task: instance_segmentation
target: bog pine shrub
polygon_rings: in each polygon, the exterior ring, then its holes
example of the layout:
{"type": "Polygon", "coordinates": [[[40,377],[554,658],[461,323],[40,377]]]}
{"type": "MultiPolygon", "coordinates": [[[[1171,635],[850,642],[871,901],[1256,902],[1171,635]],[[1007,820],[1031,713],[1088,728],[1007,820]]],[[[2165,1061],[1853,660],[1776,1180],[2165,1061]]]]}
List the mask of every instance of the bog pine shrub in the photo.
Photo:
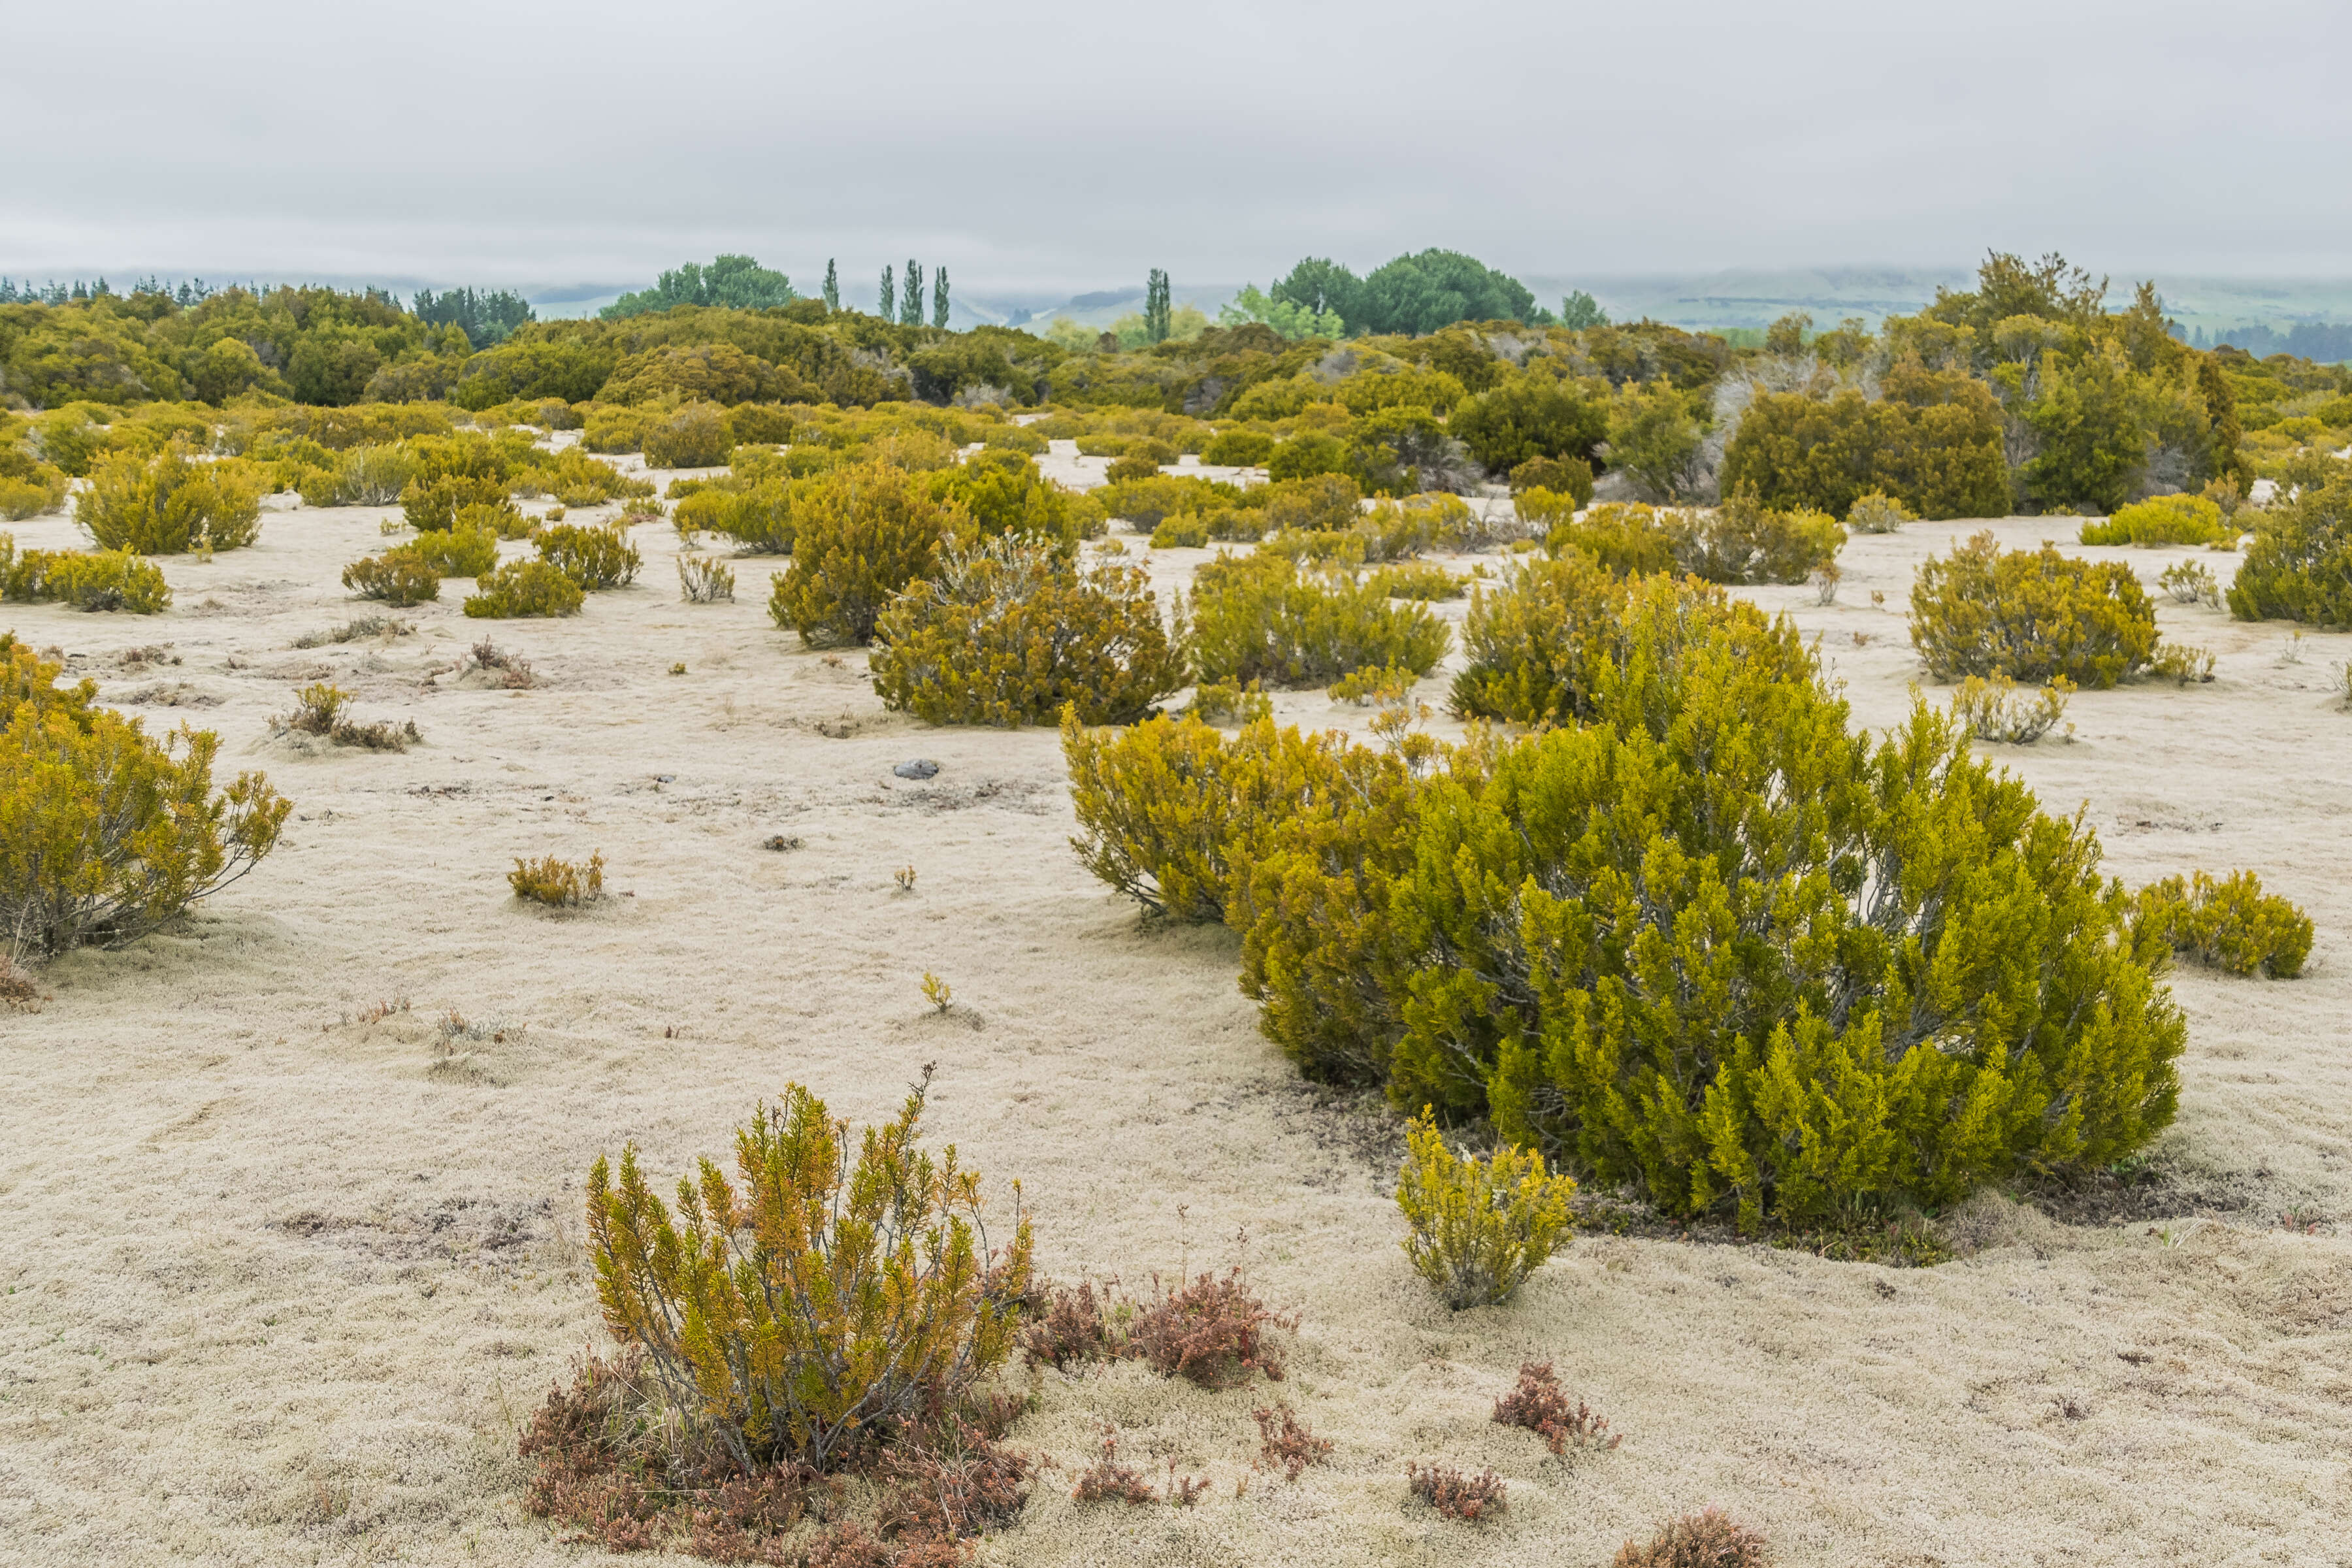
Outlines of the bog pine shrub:
{"type": "Polygon", "coordinates": [[[952,540],[942,546],[931,575],[910,584],[878,617],[871,662],[876,690],[887,706],[939,724],[986,724],[1004,727],[1052,722],[1066,704],[1083,724],[1128,723],[1189,681],[1184,658],[1164,630],[1146,572],[1137,567],[1106,563],[1083,572],[1047,541],[1003,535],[973,544],[952,540]]]}
{"type": "Polygon", "coordinates": [[[597,591],[631,584],[643,563],[640,553],[630,542],[625,530],[617,525],[591,526],[559,522],[540,527],[530,536],[541,559],[553,565],[586,590],[597,591]]]}
{"type": "Polygon", "coordinates": [[[1905,524],[1917,520],[1900,500],[1889,496],[1881,490],[1873,489],[1857,498],[1848,510],[1844,522],[1851,531],[1867,533],[1887,533],[1898,531],[1905,524]]]}
{"type": "Polygon", "coordinates": [[[1240,684],[1256,680],[1270,686],[1320,686],[1363,666],[1399,666],[1423,676],[1443,658],[1451,642],[1444,623],[1421,604],[1392,602],[1382,589],[1346,574],[1307,573],[1285,555],[1263,552],[1243,556],[1222,554],[1199,568],[1189,604],[1192,659],[1201,680],[1240,684]]]}
{"type": "Polygon", "coordinates": [[[1261,1028],[1313,1078],[1383,1086],[1392,1103],[1454,1121],[1488,1117],[1500,1136],[1604,1182],[1632,1185],[1669,1215],[1730,1212],[1743,1224],[1822,1222],[1884,1206],[1940,1205],[2014,1172],[2098,1168],[2144,1145],[2174,1114],[2183,1022],[2157,980],[2161,945],[2130,931],[2126,895],[2100,874],[2097,839],[2078,821],[2044,815],[2024,784],[1973,759],[1955,721],[1922,704],[1882,739],[1856,730],[1790,625],[1717,610],[1690,584],[1654,577],[1630,584],[1573,709],[1581,721],[1506,742],[1487,735],[1422,762],[1255,724],[1234,738],[1160,722],[1067,746],[1086,863],[1106,880],[1242,931],[1244,990],[1261,1002],[1261,1028]]]}
{"type": "Polygon", "coordinates": [[[2231,615],[2242,620],[2284,619],[2338,628],[2352,627],[2352,465],[2335,464],[2321,482],[2304,486],[2291,500],[2263,511],[2227,596],[2231,615]]]}
{"type": "Polygon", "coordinates": [[[726,536],[746,551],[790,555],[793,548],[793,488],[788,479],[763,478],[738,488],[716,485],[696,490],[678,500],[673,516],[679,533],[711,532],[726,536]]]}
{"type": "Polygon", "coordinates": [[[584,592],[579,584],[546,561],[531,558],[508,562],[478,579],[478,591],[463,601],[463,612],[475,618],[560,617],[578,614],[584,601],[584,592]]]}
{"type": "Polygon", "coordinates": [[[198,463],[177,443],[150,458],[125,452],[102,458],[92,468],[89,486],[75,499],[76,521],[102,550],[131,550],[142,554],[179,553],[204,548],[228,549],[250,544],[258,535],[262,478],[251,466],[236,458],[198,463]]]}
{"type": "Polygon", "coordinates": [[[2216,544],[2234,537],[2234,531],[2226,526],[2219,504],[2203,497],[2177,494],[2153,497],[2117,509],[2109,518],[2086,520],[2079,531],[2080,542],[2088,545],[2121,545],[2158,546],[2189,544],[2216,544]]]}
{"type": "Polygon", "coordinates": [[[1030,1274],[1031,1229],[1018,1215],[1003,1252],[990,1250],[978,1173],[961,1168],[951,1145],[936,1159],[916,1144],[930,1074],[928,1068],[892,1122],[866,1130],[854,1150],[848,1126],[798,1084],[737,1131],[735,1183],[709,1159],[677,1188],[676,1217],[643,1178],[634,1146],[624,1150],[617,1173],[600,1156],[590,1173],[586,1205],[590,1246],[604,1321],[616,1339],[641,1351],[665,1401],[689,1427],[713,1435],[745,1471],[784,1461],[828,1469],[856,1447],[908,1429],[937,1407],[950,1407],[1013,1350],[1030,1274]]]}
{"type": "Polygon", "coordinates": [[[2002,552],[1990,531],[1979,533],[1945,558],[1931,557],[1919,568],[1911,596],[1910,636],[1931,676],[1940,681],[1998,674],[2038,685],[2063,678],[2077,686],[2105,689],[2145,670],[2155,655],[2158,635],[2153,605],[2130,566],[2119,562],[2095,563],[2063,555],[2046,542],[2039,551],[2002,552]]]}
{"type": "Polygon", "coordinates": [[[500,479],[445,472],[435,476],[411,479],[399,495],[405,522],[420,531],[446,531],[457,524],[462,512],[472,507],[488,507],[502,514],[520,515],[510,500],[506,482],[500,479]]]}
{"type": "Polygon", "coordinates": [[[735,440],[725,410],[707,402],[686,405],[671,413],[653,416],[642,431],[643,458],[649,468],[709,468],[728,464],[735,440]]]}
{"type": "Polygon", "coordinates": [[[69,489],[69,479],[59,468],[35,458],[29,452],[0,437],[0,519],[22,521],[63,508],[69,489]]]}
{"type": "Polygon", "coordinates": [[[891,599],[912,582],[932,575],[943,543],[970,537],[974,531],[968,514],[958,502],[935,500],[917,476],[892,464],[877,461],[843,466],[806,481],[793,500],[793,559],[790,570],[774,577],[769,609],[778,627],[795,629],[811,647],[871,642],[880,616],[891,599]]]}
{"type": "Polygon", "coordinates": [[[531,862],[518,857],[508,879],[515,897],[552,908],[577,907],[601,900],[603,895],[604,858],[596,851],[584,862],[571,862],[551,855],[531,862]]]}
{"type": "Polygon", "coordinates": [[[473,577],[478,581],[492,572],[499,564],[499,534],[495,530],[468,521],[448,529],[422,533],[398,550],[414,552],[415,556],[444,576],[473,577]]]}
{"type": "Polygon", "coordinates": [[[2146,886],[2136,896],[2132,918],[2135,934],[2148,933],[2195,962],[2242,976],[2261,971],[2275,980],[2299,976],[2314,938],[2314,925],[2306,914],[2288,899],[2264,893],[2257,875],[2242,870],[2220,880],[2200,869],[2189,879],[2168,877],[2146,886]]]}
{"type": "Polygon", "coordinates": [[[238,879],[273,849],[290,805],[258,773],[243,773],[225,789],[215,791],[211,773],[219,744],[216,735],[186,728],[161,738],[147,735],[139,721],[93,705],[94,684],[58,687],[58,666],[39,659],[7,634],[0,634],[0,929],[37,952],[58,953],[86,943],[118,945],[138,938],[238,879]]]}
{"type": "Polygon", "coordinates": [[[121,611],[136,614],[157,614],[169,607],[172,595],[161,568],[129,549],[93,552],[16,550],[12,536],[0,533],[0,598],[21,602],[57,602],[88,611],[121,611]]]}
{"type": "Polygon", "coordinates": [[[1549,1174],[1541,1153],[1503,1147],[1485,1160],[1454,1154],[1426,1110],[1407,1130],[1408,1149],[1395,1196],[1411,1229],[1403,1247],[1414,1268],[1453,1310],[1502,1303],[1564,1243],[1570,1231],[1570,1203],[1577,1185],[1570,1178],[1549,1174]]]}
{"type": "MultiPolygon", "coordinates": [[[[1846,537],[1844,528],[1827,513],[1809,510],[1778,511],[1761,507],[1752,490],[1742,489],[1714,510],[1663,509],[1638,503],[1608,503],[1591,507],[1580,518],[1554,512],[1548,542],[1554,552],[1580,548],[1612,571],[1628,575],[1675,571],[1721,584],[1801,584],[1832,563],[1846,537]]],[[[1541,511],[1546,498],[1522,497],[1521,510],[1541,511]]]]}
{"type": "Polygon", "coordinates": [[[438,598],[442,574],[415,546],[401,546],[352,563],[341,573],[342,584],[359,597],[380,600],[398,608],[438,598]]]}

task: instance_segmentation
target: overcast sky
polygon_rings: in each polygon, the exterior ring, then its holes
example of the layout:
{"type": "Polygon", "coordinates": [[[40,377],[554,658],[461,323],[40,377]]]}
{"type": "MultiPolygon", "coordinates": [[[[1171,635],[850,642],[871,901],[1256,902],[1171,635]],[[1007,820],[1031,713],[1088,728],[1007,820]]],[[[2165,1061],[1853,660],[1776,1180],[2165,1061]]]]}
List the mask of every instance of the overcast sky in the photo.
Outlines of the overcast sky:
{"type": "Polygon", "coordinates": [[[1181,280],[1265,281],[1310,252],[1365,267],[1432,244],[1465,249],[1510,271],[1548,276],[1806,265],[1968,266],[1988,247],[2062,251],[2099,271],[2351,275],[2352,5],[2319,0],[1987,0],[1929,7],[1887,0],[1272,4],[731,4],[421,0],[397,7],[119,0],[103,13],[5,0],[10,153],[0,186],[0,273],[389,277],[540,286],[643,279],[682,259],[747,250],[813,288],[830,256],[861,300],[883,259],[949,264],[959,289],[1103,288],[1164,265],[1181,280]]]}

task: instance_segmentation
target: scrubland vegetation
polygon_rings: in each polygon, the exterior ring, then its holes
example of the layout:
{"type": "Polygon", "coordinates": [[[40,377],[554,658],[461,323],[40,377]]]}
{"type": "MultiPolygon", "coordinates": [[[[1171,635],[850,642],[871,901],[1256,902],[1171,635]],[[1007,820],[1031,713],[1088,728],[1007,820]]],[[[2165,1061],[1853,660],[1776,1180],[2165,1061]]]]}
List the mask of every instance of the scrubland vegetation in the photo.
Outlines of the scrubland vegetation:
{"type": "MultiPolygon", "coordinates": [[[[1176,308],[1160,273],[1131,328],[950,332],[944,268],[892,275],[892,308],[869,316],[734,256],[673,272],[590,321],[532,321],[493,295],[393,300],[307,289],[0,304],[0,512],[34,522],[66,510],[97,550],[0,548],[5,599],[173,617],[173,574],[302,526],[303,508],[392,508],[341,586],[447,627],[444,579],[471,579],[464,617],[563,619],[551,686],[652,561],[670,627],[761,626],[756,689],[867,677],[883,713],[714,717],[792,731],[784,773],[868,726],[1057,727],[1080,867],[1149,918],[1085,929],[1087,995],[1116,1001],[1134,954],[1234,970],[1276,1064],[1349,1110],[1413,1296],[1370,1310],[1519,1324],[1579,1232],[1921,1264],[1952,1256],[1952,1218],[1994,1192],[2058,1206],[2137,1180],[2181,1114],[2191,1019],[2171,992],[2188,964],[2254,985],[2302,976],[2321,931],[2252,872],[2159,874],[2131,891],[2085,813],[2057,812],[1983,745],[2077,751],[2067,715],[2213,678],[2214,655],[2166,638],[2130,551],[2200,551],[2147,570],[2177,616],[2352,626],[2348,388],[2336,370],[2185,346],[2144,287],[2122,310],[2062,261],[1990,258],[1974,288],[1873,331],[1785,320],[1758,350],[1567,301],[1558,315],[1470,258],[1431,250],[1362,276],[1314,258],[1211,321],[1176,308]],[[1827,646],[1786,611],[1836,606],[1843,555],[1926,528],[1904,613],[1928,691],[1865,721],[1827,646]],[[1948,523],[2023,512],[2057,520],[2038,549],[1948,523]],[[772,557],[762,622],[734,587],[760,555],[772,557]]],[[[1147,1473],[1108,1425],[1046,1494],[1021,1424],[1076,1386],[1234,1416],[1287,1376],[1306,1317],[1237,1266],[1049,1280],[1033,1257],[1059,1244],[1022,1195],[920,1144],[929,1068],[892,1120],[859,1134],[797,1083],[661,1198],[633,1144],[586,1172],[585,1246],[610,1351],[583,1358],[521,1432],[527,1510],[583,1542],[730,1561],[944,1566],[1034,1509],[1209,1508],[1231,1494],[1372,1462],[1287,1403],[1226,1422],[1232,1442],[1147,1473]]],[[[150,735],[11,637],[0,637],[0,998],[17,1005],[26,963],[163,931],[271,852],[294,806],[257,773],[215,787],[215,734],[150,735]]],[[[1538,1528],[1529,1468],[1381,1444],[1382,1506],[1449,1532],[1538,1528]]],[[[607,895],[604,854],[513,859],[503,915],[550,944],[676,908],[669,865],[631,853],[653,893],[607,895]]],[[[289,668],[269,742],[303,765],[393,768],[418,727],[354,717],[371,665],[346,653],[331,676],[289,668]]],[[[1540,1463],[1602,1462],[1621,1436],[1536,1360],[1484,1417],[1540,1463]]],[[[1644,1524],[1619,1564],[1761,1563],[1762,1535],[1715,1509],[1644,1524]]],[[[994,977],[941,961],[895,982],[939,1039],[984,1038],[994,977]]],[[[941,878],[892,844],[855,873],[893,911],[922,910],[941,878]]],[[[484,645],[447,672],[502,706],[537,702],[530,664],[484,645]]],[[[990,801],[1000,781],[860,795],[874,822],[990,801]]],[[[480,1031],[452,1013],[436,1081],[459,1082],[480,1031]]],[[[711,679],[699,644],[658,651],[677,694],[711,679]]],[[[524,809],[597,814],[557,780],[524,809]]],[[[1358,1374],[1320,1342],[1317,1394],[1358,1374]]],[[[852,874],[762,887],[828,899],[852,874]]]]}

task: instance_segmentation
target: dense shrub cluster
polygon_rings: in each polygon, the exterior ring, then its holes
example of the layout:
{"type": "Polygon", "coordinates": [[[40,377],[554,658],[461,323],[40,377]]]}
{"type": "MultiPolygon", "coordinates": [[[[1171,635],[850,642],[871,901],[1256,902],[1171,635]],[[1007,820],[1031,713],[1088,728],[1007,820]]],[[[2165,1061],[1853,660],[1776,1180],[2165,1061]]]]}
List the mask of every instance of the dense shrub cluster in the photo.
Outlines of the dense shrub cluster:
{"type": "Polygon", "coordinates": [[[585,590],[595,591],[627,585],[643,564],[641,554],[629,541],[625,530],[617,525],[594,526],[554,522],[534,530],[530,537],[541,559],[558,569],[585,590]]]}
{"type": "Polygon", "coordinates": [[[483,520],[486,515],[504,521],[507,514],[490,512],[486,509],[468,509],[468,519],[448,529],[422,533],[399,549],[445,576],[482,578],[497,568],[500,532],[483,520]]]}
{"type": "Polygon", "coordinates": [[[1198,677],[1204,682],[1262,683],[1274,686],[1319,686],[1359,668],[1395,666],[1423,676],[1445,655],[1451,637],[1444,623],[1420,605],[1394,603],[1383,590],[1349,575],[1309,573],[1282,553],[1267,552],[1241,556],[1220,555],[1200,568],[1189,603],[1192,655],[1198,677]]]}
{"type": "Polygon", "coordinates": [[[383,601],[399,608],[438,598],[442,575],[432,562],[415,547],[399,547],[353,563],[341,573],[342,584],[359,597],[383,601]]]}
{"type": "Polygon", "coordinates": [[[1790,510],[1813,509],[1843,518],[1868,493],[1892,498],[1916,516],[1935,519],[2006,516],[2012,509],[2000,405],[1990,387],[1963,372],[1932,373],[1914,361],[1889,373],[1886,397],[1874,403],[1852,387],[1821,399],[1798,393],[1761,393],[1749,403],[1724,454],[1720,480],[1726,491],[1751,485],[1767,506],[1790,510]]]}
{"type": "MultiPolygon", "coordinates": [[[[1825,513],[1815,511],[1780,512],[1764,509],[1752,491],[1744,489],[1716,509],[1658,509],[1639,503],[1607,503],[1553,523],[1547,541],[1555,553],[1572,548],[1586,552],[1612,571],[1631,575],[1673,571],[1717,584],[1801,584],[1832,563],[1845,538],[1844,529],[1825,513]]],[[[1521,513],[1535,521],[1559,513],[1545,507],[1543,491],[1519,497],[1521,513]]]]}
{"type": "Polygon", "coordinates": [[[234,460],[198,463],[176,445],[148,459],[126,453],[102,460],[92,470],[89,486],[76,499],[76,521],[104,550],[132,550],[143,554],[178,553],[199,549],[229,549],[249,544],[259,535],[260,479],[246,464],[234,460]]]}
{"type": "Polygon", "coordinates": [[[2200,869],[2189,879],[2172,876],[2144,887],[2136,897],[2132,917],[2135,937],[2149,935],[2200,963],[2241,975],[2263,972],[2276,980],[2299,975],[2314,938],[2314,924],[2300,908],[2283,897],[2265,894],[2255,873],[2241,871],[2220,880],[2200,869]]]}
{"type": "Polygon", "coordinates": [[[59,468],[39,460],[0,433],[0,519],[20,521],[62,509],[70,488],[68,478],[59,468]]]}
{"type": "Polygon", "coordinates": [[[1114,563],[1082,572],[1050,543],[1012,535],[973,543],[943,543],[929,575],[913,582],[877,617],[871,664],[877,691],[889,709],[910,711],[929,722],[1010,726],[1053,721],[1066,704],[1087,724],[1126,722],[1140,717],[1154,702],[1188,683],[1184,660],[1165,632],[1144,571],[1114,563]]]}
{"type": "Polygon", "coordinates": [[[973,532],[970,516],[959,503],[936,501],[914,475],[885,462],[871,461],[831,469],[797,491],[793,503],[794,544],[792,567],[775,578],[769,610],[778,626],[796,630],[809,645],[864,644],[873,639],[877,620],[893,597],[913,581],[933,575],[941,545],[973,532]]]}
{"type": "Polygon", "coordinates": [[[669,468],[718,467],[729,462],[735,439],[724,410],[711,403],[690,404],[648,420],[640,437],[644,458],[648,468],[669,468]]]}
{"type": "Polygon", "coordinates": [[[2122,563],[2092,563],[2063,555],[2047,542],[2038,551],[2003,552],[1988,531],[1973,537],[1946,558],[1931,558],[1919,568],[1911,596],[1910,636],[1931,676],[1938,680],[1998,674],[2040,685],[2063,678],[2077,686],[2107,689],[2143,671],[2155,656],[2158,636],[2153,606],[2133,571],[2122,563]]]}
{"type": "Polygon", "coordinates": [[[239,879],[273,848],[290,805],[257,772],[242,773],[224,790],[215,791],[212,773],[218,737],[186,728],[160,739],[148,736],[138,722],[93,705],[94,684],[58,687],[58,666],[39,659],[7,634],[0,634],[0,928],[36,952],[58,953],[85,943],[121,944],[146,933],[239,879]]]}
{"type": "Polygon", "coordinates": [[[478,592],[465,599],[462,608],[467,616],[479,618],[515,618],[571,616],[579,613],[585,596],[581,585],[559,568],[537,557],[510,561],[478,577],[478,592]]]}
{"type": "Polygon", "coordinates": [[[2108,518],[2086,521],[2080,530],[2080,542],[2090,545],[2143,545],[2217,544],[2235,537],[2235,531],[2226,526],[2219,505],[2202,496],[2174,495],[2159,496],[2122,507],[2108,518]]]}
{"type": "Polygon", "coordinates": [[[2262,515],[2227,596],[2232,616],[2244,621],[2277,618],[2334,627],[2352,627],[2352,465],[2333,465],[2324,477],[2283,505],[2273,506],[2262,515]]]}
{"type": "Polygon", "coordinates": [[[172,595],[161,569],[129,549],[99,552],[17,550],[11,535],[0,534],[0,598],[20,602],[55,602],[89,611],[124,611],[135,614],[156,614],[169,607],[172,595]]]}

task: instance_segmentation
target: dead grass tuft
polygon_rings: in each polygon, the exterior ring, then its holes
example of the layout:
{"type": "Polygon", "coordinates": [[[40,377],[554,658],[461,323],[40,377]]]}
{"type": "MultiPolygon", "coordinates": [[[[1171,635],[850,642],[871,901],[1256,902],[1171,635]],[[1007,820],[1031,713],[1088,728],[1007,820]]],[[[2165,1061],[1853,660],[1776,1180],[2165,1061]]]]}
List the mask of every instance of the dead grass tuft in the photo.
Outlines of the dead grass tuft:
{"type": "Polygon", "coordinates": [[[1236,1267],[1221,1278],[1207,1271],[1171,1292],[1155,1274],[1151,1298],[1139,1301],[1117,1291],[1118,1281],[1045,1288],[1033,1302],[1020,1343],[1029,1365],[1049,1364],[1065,1371],[1073,1363],[1102,1360],[1141,1359],[1163,1376],[1180,1376],[1210,1390],[1234,1386],[1257,1372],[1276,1382],[1285,1374],[1280,1354],[1264,1337],[1266,1328],[1297,1329],[1297,1315],[1271,1310],[1251,1290],[1236,1267]]]}

